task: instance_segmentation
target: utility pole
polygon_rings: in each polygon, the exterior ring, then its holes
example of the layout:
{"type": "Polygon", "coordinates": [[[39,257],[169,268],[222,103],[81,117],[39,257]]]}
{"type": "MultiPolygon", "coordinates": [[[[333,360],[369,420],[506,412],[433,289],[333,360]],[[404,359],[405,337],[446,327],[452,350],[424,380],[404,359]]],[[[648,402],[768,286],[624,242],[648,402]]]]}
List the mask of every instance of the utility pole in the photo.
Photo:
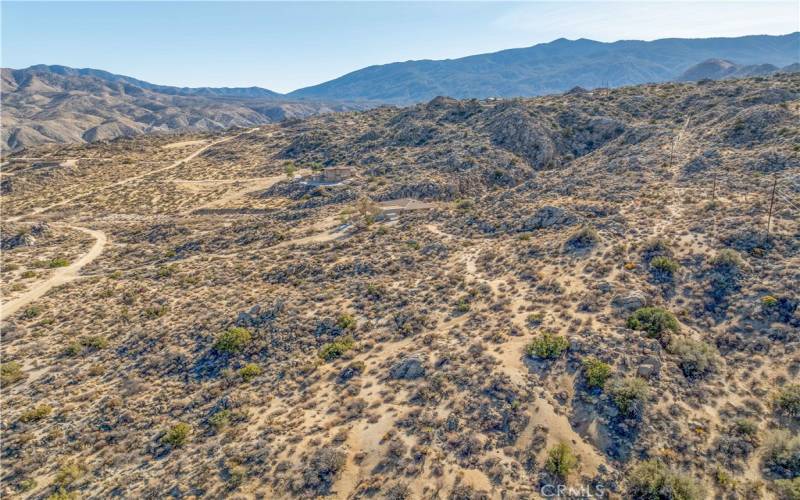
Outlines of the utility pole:
{"type": "Polygon", "coordinates": [[[767,236],[769,239],[770,232],[771,218],[774,204],[774,200],[776,188],[777,180],[777,176],[774,175],[773,178],[774,179],[773,184],[770,203],[769,207],[768,218],[767,232],[767,236]]]}
{"type": "Polygon", "coordinates": [[[712,196],[712,201],[714,201],[716,200],[716,196],[717,176],[717,172],[715,169],[713,181],[712,196]]]}

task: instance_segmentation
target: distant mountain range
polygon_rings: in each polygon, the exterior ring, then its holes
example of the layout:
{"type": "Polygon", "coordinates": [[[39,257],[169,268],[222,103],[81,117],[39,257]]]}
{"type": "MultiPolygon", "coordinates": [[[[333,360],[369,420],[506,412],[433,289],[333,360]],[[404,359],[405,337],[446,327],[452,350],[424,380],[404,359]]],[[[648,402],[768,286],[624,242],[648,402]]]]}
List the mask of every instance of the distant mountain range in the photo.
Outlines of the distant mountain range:
{"type": "Polygon", "coordinates": [[[800,61],[800,31],[788,35],[774,36],[762,35],[731,38],[685,39],[664,39],[652,41],[621,41],[606,43],[584,39],[574,40],[561,39],[527,48],[513,49],[449,60],[428,60],[401,62],[364,68],[327,82],[291,92],[288,96],[321,99],[366,99],[399,104],[407,104],[428,100],[439,95],[461,98],[469,98],[531,96],[563,92],[575,86],[589,89],[604,86],[612,87],[674,80],[691,66],[708,59],[727,59],[743,65],[770,64],[781,67],[800,61]]]}
{"type": "Polygon", "coordinates": [[[211,131],[237,126],[245,127],[328,112],[363,109],[380,104],[404,105],[429,100],[439,95],[462,98],[513,97],[560,93],[577,86],[588,89],[655,82],[729,78],[770,74],[779,71],[797,71],[800,60],[800,32],[779,36],[759,35],[734,38],[674,39],[604,43],[585,39],[573,40],[559,39],[549,43],[450,60],[407,61],[365,68],[321,84],[284,94],[258,87],[236,88],[190,88],[159,85],[97,69],[77,69],[64,66],[35,65],[25,69],[2,69],[2,148],[13,150],[36,144],[94,141],[144,133],[192,130],[211,131]]]}
{"type": "Polygon", "coordinates": [[[290,99],[262,88],[182,88],[156,85],[129,77],[94,69],[77,69],[60,66],[37,65],[23,70],[2,69],[2,148],[13,150],[45,143],[80,143],[148,133],[180,131],[216,131],[236,126],[249,127],[278,121],[288,118],[302,118],[313,114],[366,108],[369,104],[290,99]]]}

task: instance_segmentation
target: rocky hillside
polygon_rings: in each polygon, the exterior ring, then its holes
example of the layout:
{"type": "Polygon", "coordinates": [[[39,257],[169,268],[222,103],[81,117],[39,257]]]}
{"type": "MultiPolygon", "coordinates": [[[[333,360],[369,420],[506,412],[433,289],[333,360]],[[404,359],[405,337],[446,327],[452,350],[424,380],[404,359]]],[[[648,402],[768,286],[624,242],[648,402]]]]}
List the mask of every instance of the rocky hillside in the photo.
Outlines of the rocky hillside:
{"type": "Polygon", "coordinates": [[[741,65],[730,61],[719,59],[709,59],[686,70],[677,80],[680,81],[697,81],[705,79],[717,80],[721,79],[742,78],[756,76],[766,76],[778,73],[787,73],[800,72],[800,63],[794,63],[781,68],[771,64],[741,65]]]}
{"type": "Polygon", "coordinates": [[[609,87],[675,80],[692,65],[711,58],[732,60],[744,65],[771,64],[780,67],[799,62],[800,32],[779,36],[749,36],[733,38],[687,39],[663,39],[648,42],[629,40],[606,43],[584,39],[574,40],[561,39],[527,48],[515,49],[448,60],[428,60],[401,62],[365,68],[324,83],[292,92],[290,96],[323,99],[366,99],[403,104],[425,101],[439,95],[461,98],[509,97],[542,95],[563,92],[575,86],[587,88],[609,87]]]}
{"type": "Polygon", "coordinates": [[[254,88],[244,89],[183,88],[159,86],[131,78],[96,70],[80,70],[58,66],[36,66],[20,70],[2,69],[2,149],[14,150],[45,143],[77,143],[128,137],[145,133],[160,133],[182,131],[218,131],[233,127],[249,127],[292,118],[300,118],[315,114],[359,108],[366,106],[309,101],[297,102],[265,89],[254,88]]]}
{"type": "Polygon", "coordinates": [[[2,177],[2,323],[0,491],[5,498],[221,498],[462,499],[553,498],[562,486],[574,497],[688,500],[715,498],[793,499],[800,484],[800,296],[800,121],[800,74],[757,78],[634,86],[513,100],[436,99],[410,107],[329,114],[242,130],[177,136],[147,135],[91,144],[41,147],[13,156],[2,177]],[[322,182],[321,167],[351,167],[341,182],[322,182]]]}

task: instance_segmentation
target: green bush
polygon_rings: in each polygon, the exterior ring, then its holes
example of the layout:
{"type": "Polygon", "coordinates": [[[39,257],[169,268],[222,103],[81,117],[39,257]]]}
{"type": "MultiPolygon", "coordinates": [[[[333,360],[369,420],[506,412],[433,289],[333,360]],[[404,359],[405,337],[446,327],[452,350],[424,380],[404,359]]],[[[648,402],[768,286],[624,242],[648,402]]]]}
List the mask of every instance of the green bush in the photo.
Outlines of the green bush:
{"type": "Polygon", "coordinates": [[[696,377],[714,371],[720,363],[720,357],[716,349],[707,343],[689,338],[674,337],[669,344],[667,350],[678,357],[678,363],[686,377],[696,377]]]}
{"type": "Polygon", "coordinates": [[[27,308],[26,308],[24,312],[23,313],[23,317],[27,319],[31,319],[36,317],[40,315],[43,311],[42,307],[36,306],[31,306],[27,308]]]}
{"type": "Polygon", "coordinates": [[[181,422],[174,425],[170,428],[162,438],[161,442],[172,447],[178,447],[182,446],[187,442],[192,429],[192,428],[189,424],[181,422]]]}
{"type": "Polygon", "coordinates": [[[29,423],[39,421],[45,418],[51,414],[53,409],[50,405],[46,404],[41,404],[22,413],[18,420],[24,423],[29,423]]]}
{"type": "Polygon", "coordinates": [[[70,462],[61,466],[55,476],[53,483],[61,489],[65,488],[72,485],[81,479],[86,474],[86,465],[76,462],[70,462]]]}
{"type": "Polygon", "coordinates": [[[670,312],[662,308],[656,307],[645,307],[637,310],[627,319],[627,326],[632,329],[646,332],[648,337],[662,339],[668,331],[675,333],[679,332],[679,325],[674,315],[670,312]]]}
{"type": "Polygon", "coordinates": [[[657,256],[650,261],[651,268],[655,274],[671,278],[680,267],[676,261],[668,257],[662,256],[657,256]]]}
{"type": "Polygon", "coordinates": [[[69,261],[67,259],[61,258],[55,258],[47,262],[47,267],[52,268],[65,267],[69,265],[69,261]]]}
{"type": "Polygon", "coordinates": [[[248,363],[238,371],[239,374],[245,382],[248,382],[262,373],[262,369],[258,364],[252,363],[248,363]]]}
{"type": "Polygon", "coordinates": [[[526,353],[532,357],[538,357],[544,359],[553,359],[559,357],[563,352],[567,350],[569,346],[569,342],[564,336],[556,335],[550,332],[544,332],[533,340],[526,348],[526,353]]]}
{"type": "Polygon", "coordinates": [[[25,377],[22,367],[18,362],[14,361],[4,363],[0,363],[0,384],[4,386],[15,383],[25,377]]]}
{"type": "Polygon", "coordinates": [[[800,500],[800,476],[790,479],[783,479],[775,481],[774,486],[775,493],[779,500],[800,500]]]}
{"type": "Polygon", "coordinates": [[[572,471],[578,466],[578,460],[574,453],[568,444],[562,442],[548,450],[548,455],[545,464],[545,468],[547,471],[563,480],[567,478],[572,471]]]}
{"type": "Polygon", "coordinates": [[[218,336],[213,347],[218,352],[227,354],[231,354],[239,352],[243,350],[251,340],[251,334],[245,328],[239,327],[232,327],[227,330],[218,336]]]}
{"type": "Polygon", "coordinates": [[[343,313],[338,317],[337,321],[337,325],[340,329],[345,330],[353,330],[356,328],[357,324],[355,317],[352,315],[347,313],[343,313]]]}
{"type": "Polygon", "coordinates": [[[541,325],[544,319],[544,313],[540,312],[535,312],[537,313],[532,313],[527,315],[526,320],[529,326],[534,327],[541,325]]]}
{"type": "Polygon", "coordinates": [[[213,427],[216,432],[218,432],[229,425],[231,420],[231,411],[227,409],[223,409],[210,416],[208,420],[209,424],[213,427]]]}
{"type": "Polygon", "coordinates": [[[711,261],[711,266],[718,270],[734,270],[742,268],[744,264],[740,256],[736,251],[729,249],[724,249],[717,253],[711,261]]]}
{"type": "Polygon", "coordinates": [[[324,344],[320,350],[319,355],[324,361],[330,361],[337,358],[355,346],[355,342],[351,337],[347,336],[336,340],[336,341],[324,344]]]}
{"type": "Polygon", "coordinates": [[[168,306],[164,305],[154,305],[148,307],[144,309],[144,314],[147,319],[155,319],[164,316],[168,310],[168,306]]]}
{"type": "Polygon", "coordinates": [[[775,407],[778,412],[787,416],[796,418],[800,417],[800,384],[789,384],[779,390],[777,394],[774,397],[773,402],[775,407]]]}
{"type": "Polygon", "coordinates": [[[764,464],[767,468],[780,477],[789,478],[800,476],[800,436],[784,429],[780,429],[769,434],[765,440],[764,445],[764,464]]]}
{"type": "Polygon", "coordinates": [[[626,416],[640,416],[642,413],[649,394],[649,385],[646,380],[636,377],[627,377],[623,378],[615,378],[606,383],[605,389],[622,414],[626,416]]]}
{"type": "Polygon", "coordinates": [[[586,357],[582,361],[583,374],[586,380],[586,384],[590,387],[594,387],[603,388],[607,380],[611,375],[613,371],[612,367],[608,364],[603,362],[596,358],[592,357],[586,357]]]}
{"type": "Polygon", "coordinates": [[[628,476],[627,491],[631,498],[645,500],[701,500],[706,498],[706,492],[693,478],[669,469],[665,464],[655,460],[649,460],[642,462],[635,466],[628,476]]]}

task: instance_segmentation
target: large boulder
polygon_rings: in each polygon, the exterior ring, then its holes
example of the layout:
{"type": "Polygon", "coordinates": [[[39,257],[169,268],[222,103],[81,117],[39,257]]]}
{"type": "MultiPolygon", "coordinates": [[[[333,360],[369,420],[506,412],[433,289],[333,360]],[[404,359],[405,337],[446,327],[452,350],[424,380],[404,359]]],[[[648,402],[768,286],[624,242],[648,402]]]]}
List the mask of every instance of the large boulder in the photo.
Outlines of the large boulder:
{"type": "Polygon", "coordinates": [[[419,378],[425,376],[425,368],[421,359],[415,356],[411,356],[400,360],[391,367],[389,371],[390,377],[394,379],[404,379],[409,380],[419,378]]]}
{"type": "Polygon", "coordinates": [[[574,224],[577,220],[576,216],[559,207],[549,206],[544,206],[538,210],[533,215],[523,222],[522,231],[529,231],[537,229],[564,226],[574,224]]]}
{"type": "Polygon", "coordinates": [[[612,306],[621,313],[632,312],[647,305],[647,298],[643,292],[636,290],[632,290],[617,295],[612,298],[611,303],[612,306]]]}

